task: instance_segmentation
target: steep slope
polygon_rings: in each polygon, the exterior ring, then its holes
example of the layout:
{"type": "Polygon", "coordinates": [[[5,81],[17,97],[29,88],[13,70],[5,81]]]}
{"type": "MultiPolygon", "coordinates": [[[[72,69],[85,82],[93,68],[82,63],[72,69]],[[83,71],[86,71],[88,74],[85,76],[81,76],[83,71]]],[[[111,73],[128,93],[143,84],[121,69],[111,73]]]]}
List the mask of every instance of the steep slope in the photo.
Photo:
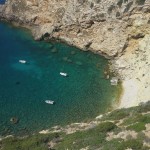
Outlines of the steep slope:
{"type": "Polygon", "coordinates": [[[68,149],[69,150],[117,150],[149,150],[150,148],[150,102],[145,103],[139,106],[125,109],[119,109],[106,114],[100,116],[93,120],[89,122],[85,123],[72,124],[65,127],[55,127],[45,131],[43,131],[39,134],[32,135],[22,138],[8,137],[0,141],[0,146],[2,150],[28,150],[26,149],[35,150],[48,150],[46,149],[64,150],[68,149]]]}
{"type": "MultiPolygon", "coordinates": [[[[123,51],[128,43],[129,34],[131,34],[132,26],[132,22],[136,20],[138,21],[139,17],[144,17],[143,25],[148,23],[149,15],[147,16],[149,9],[149,2],[144,0],[107,0],[87,0],[89,1],[81,0],[62,0],[64,1],[56,0],[14,0],[10,1],[8,0],[5,6],[1,6],[1,11],[0,16],[10,21],[14,21],[30,26],[34,28],[33,32],[36,38],[40,38],[44,36],[48,38],[52,38],[52,37],[64,40],[70,43],[83,49],[89,48],[99,53],[104,53],[109,56],[113,56],[123,51]]],[[[138,35],[134,35],[135,37],[138,35]]]]}

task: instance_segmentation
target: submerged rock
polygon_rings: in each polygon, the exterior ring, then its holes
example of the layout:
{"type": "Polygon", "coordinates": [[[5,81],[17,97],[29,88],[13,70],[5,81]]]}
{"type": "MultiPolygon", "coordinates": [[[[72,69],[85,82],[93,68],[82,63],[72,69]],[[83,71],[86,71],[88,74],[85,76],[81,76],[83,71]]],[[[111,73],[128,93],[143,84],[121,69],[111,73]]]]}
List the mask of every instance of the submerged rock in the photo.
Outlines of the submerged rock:
{"type": "Polygon", "coordinates": [[[19,119],[15,117],[12,117],[10,120],[10,121],[12,124],[16,124],[19,123],[19,119]]]}
{"type": "Polygon", "coordinates": [[[75,51],[71,51],[71,55],[75,55],[77,53],[75,51]]]}
{"type": "Polygon", "coordinates": [[[63,57],[63,59],[62,57],[63,61],[67,61],[68,59],[68,57],[63,57]]]}
{"type": "Polygon", "coordinates": [[[67,62],[72,63],[72,60],[70,59],[68,59],[67,62]]]}
{"type": "Polygon", "coordinates": [[[55,48],[54,48],[50,51],[53,53],[57,53],[59,51],[55,48]]]}
{"type": "Polygon", "coordinates": [[[76,64],[80,66],[82,65],[82,62],[78,61],[76,61],[76,64]]]}
{"type": "Polygon", "coordinates": [[[17,80],[16,85],[20,85],[20,82],[18,81],[17,80]]]}

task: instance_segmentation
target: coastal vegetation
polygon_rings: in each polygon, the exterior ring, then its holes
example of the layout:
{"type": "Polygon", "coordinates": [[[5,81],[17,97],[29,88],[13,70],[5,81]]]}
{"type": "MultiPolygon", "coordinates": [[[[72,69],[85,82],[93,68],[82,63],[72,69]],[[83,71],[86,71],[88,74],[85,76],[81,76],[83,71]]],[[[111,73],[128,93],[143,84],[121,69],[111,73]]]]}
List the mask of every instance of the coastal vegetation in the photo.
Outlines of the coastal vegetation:
{"type": "Polygon", "coordinates": [[[42,134],[38,133],[33,135],[31,135],[24,137],[10,137],[3,139],[0,143],[1,150],[46,150],[49,148],[56,150],[66,150],[64,149],[73,150],[85,149],[92,150],[94,149],[109,150],[111,146],[111,150],[124,150],[130,148],[133,150],[148,150],[149,148],[150,139],[148,137],[148,130],[150,123],[150,119],[149,115],[150,109],[150,102],[148,102],[136,107],[120,109],[102,115],[98,118],[92,121],[97,123],[89,126],[86,130],[85,128],[79,130],[77,124],[74,124],[74,128],[76,125],[76,131],[69,134],[63,131],[55,132],[52,130],[46,134],[42,134]]]}

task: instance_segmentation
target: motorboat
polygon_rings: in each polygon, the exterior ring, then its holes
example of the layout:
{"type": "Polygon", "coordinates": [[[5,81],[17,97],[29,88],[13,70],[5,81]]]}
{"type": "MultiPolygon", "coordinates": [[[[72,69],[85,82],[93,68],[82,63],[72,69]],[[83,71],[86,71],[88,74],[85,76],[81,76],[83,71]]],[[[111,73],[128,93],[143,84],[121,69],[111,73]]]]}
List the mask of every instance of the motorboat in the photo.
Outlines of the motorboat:
{"type": "Polygon", "coordinates": [[[45,100],[45,103],[50,104],[54,104],[54,101],[50,100],[45,100]]]}
{"type": "Polygon", "coordinates": [[[26,62],[26,60],[19,60],[20,63],[25,64],[26,62]]]}
{"type": "Polygon", "coordinates": [[[68,74],[63,72],[60,72],[61,77],[62,76],[66,76],[64,77],[68,76],[68,74]]]}

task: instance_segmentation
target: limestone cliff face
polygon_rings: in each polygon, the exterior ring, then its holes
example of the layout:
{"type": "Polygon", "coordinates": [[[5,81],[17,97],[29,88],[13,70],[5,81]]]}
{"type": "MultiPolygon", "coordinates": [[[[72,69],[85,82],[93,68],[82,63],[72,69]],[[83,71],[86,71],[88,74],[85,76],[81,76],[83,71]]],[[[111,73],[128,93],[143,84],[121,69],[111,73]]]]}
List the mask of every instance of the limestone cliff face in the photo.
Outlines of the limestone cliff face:
{"type": "MultiPolygon", "coordinates": [[[[48,38],[54,38],[63,40],[71,44],[86,50],[90,49],[97,53],[101,53],[111,57],[116,55],[123,51],[126,47],[128,43],[130,30],[132,30],[133,21],[137,20],[138,22],[139,17],[144,17],[144,26],[150,22],[148,13],[150,12],[150,6],[149,8],[150,0],[8,0],[5,6],[0,6],[0,18],[4,18],[10,21],[16,21],[20,23],[25,25],[32,26],[32,30],[35,38],[39,39],[43,37],[48,38]]],[[[134,37],[139,36],[137,35],[133,35],[134,37]]]]}

